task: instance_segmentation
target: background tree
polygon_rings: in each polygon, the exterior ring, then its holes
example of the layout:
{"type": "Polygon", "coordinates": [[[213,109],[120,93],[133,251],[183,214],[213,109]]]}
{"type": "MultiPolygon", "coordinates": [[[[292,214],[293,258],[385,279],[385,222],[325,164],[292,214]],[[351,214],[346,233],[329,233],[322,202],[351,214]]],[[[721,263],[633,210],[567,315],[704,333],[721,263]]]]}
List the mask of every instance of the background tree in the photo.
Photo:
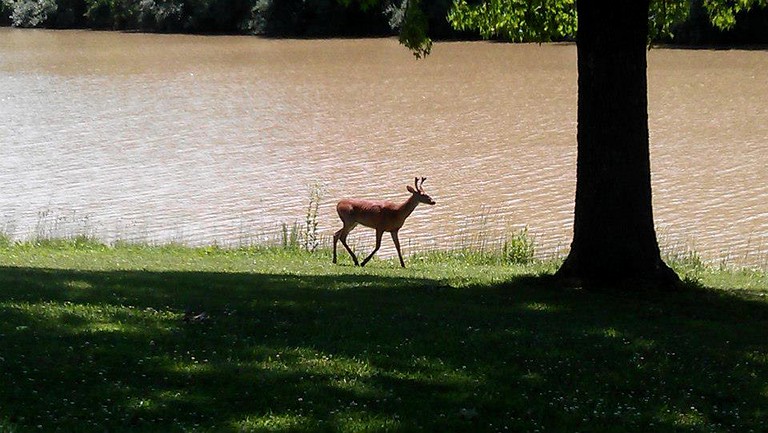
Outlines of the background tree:
{"type": "MultiPolygon", "coordinates": [[[[578,55],[578,78],[577,177],[573,239],[569,254],[558,272],[559,276],[578,279],[588,284],[625,283],[667,286],[675,284],[680,280],[661,258],[653,221],[647,104],[647,47],[651,37],[669,33],[674,23],[685,20],[691,7],[690,1],[657,0],[490,0],[469,3],[465,0],[457,0],[447,19],[457,28],[477,30],[484,37],[500,36],[513,40],[547,40],[575,37],[578,55]]],[[[733,27],[738,13],[756,5],[765,6],[768,0],[704,0],[704,6],[713,24],[721,28],[733,27]]],[[[419,0],[412,0],[407,3],[414,21],[403,26],[402,41],[418,57],[429,53],[431,45],[418,14],[419,0]]]]}

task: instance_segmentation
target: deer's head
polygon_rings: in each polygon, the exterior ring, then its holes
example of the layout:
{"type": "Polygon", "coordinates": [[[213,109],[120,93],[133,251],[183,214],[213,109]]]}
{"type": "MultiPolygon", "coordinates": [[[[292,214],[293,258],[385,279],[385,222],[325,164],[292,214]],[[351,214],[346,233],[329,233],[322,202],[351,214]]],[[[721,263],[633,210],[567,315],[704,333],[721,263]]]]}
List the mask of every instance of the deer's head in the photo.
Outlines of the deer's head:
{"type": "Polygon", "coordinates": [[[424,176],[420,179],[416,176],[414,187],[407,186],[407,190],[412,193],[419,203],[423,203],[431,205],[435,205],[435,201],[423,190],[423,183],[426,179],[424,176]]]}

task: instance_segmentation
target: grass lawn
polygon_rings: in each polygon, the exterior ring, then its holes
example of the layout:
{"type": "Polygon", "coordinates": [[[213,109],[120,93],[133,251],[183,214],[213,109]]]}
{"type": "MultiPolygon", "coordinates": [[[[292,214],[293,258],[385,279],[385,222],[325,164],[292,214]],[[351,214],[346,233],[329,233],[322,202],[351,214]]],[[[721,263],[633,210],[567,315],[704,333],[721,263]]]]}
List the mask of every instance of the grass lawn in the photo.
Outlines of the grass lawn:
{"type": "Polygon", "coordinates": [[[87,243],[50,242],[43,245],[9,244],[0,248],[0,432],[411,432],[766,432],[768,424],[768,280],[765,271],[732,271],[709,269],[679,270],[698,283],[675,293],[593,292],[557,286],[548,275],[554,265],[480,265],[449,257],[410,257],[405,271],[393,261],[374,260],[366,269],[352,267],[348,256],[340,255],[340,265],[332,265],[327,251],[313,254],[277,249],[232,250],[126,246],[108,247],[87,243]]]}

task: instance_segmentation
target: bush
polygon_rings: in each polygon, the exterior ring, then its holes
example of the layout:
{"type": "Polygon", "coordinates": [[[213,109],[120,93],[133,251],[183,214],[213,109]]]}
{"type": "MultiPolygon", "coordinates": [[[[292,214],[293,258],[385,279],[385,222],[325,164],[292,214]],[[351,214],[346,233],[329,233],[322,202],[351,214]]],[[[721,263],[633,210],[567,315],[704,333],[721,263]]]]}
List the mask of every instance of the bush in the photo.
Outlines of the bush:
{"type": "Polygon", "coordinates": [[[529,235],[527,227],[519,231],[510,234],[505,241],[503,247],[503,255],[507,263],[524,264],[530,263],[534,260],[535,250],[535,246],[533,238],[529,235]]]}
{"type": "Polygon", "coordinates": [[[47,20],[57,11],[57,5],[55,0],[2,0],[4,10],[10,11],[10,20],[13,25],[17,27],[36,27],[44,25],[47,20]]]}

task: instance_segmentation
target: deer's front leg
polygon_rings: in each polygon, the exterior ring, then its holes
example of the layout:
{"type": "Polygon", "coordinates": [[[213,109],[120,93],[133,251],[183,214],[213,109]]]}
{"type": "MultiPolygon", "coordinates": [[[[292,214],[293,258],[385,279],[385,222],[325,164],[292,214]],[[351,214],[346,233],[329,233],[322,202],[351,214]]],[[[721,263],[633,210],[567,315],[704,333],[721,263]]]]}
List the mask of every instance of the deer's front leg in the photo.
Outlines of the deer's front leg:
{"type": "Polygon", "coordinates": [[[379,249],[380,248],[383,232],[383,230],[378,230],[377,228],[376,233],[376,244],[374,249],[363,261],[360,266],[363,267],[374,255],[379,249]]]}
{"type": "Polygon", "coordinates": [[[397,251],[401,266],[401,267],[405,268],[405,264],[401,253],[400,245],[398,235],[398,231],[396,230],[391,232],[392,239],[397,251]]]}

